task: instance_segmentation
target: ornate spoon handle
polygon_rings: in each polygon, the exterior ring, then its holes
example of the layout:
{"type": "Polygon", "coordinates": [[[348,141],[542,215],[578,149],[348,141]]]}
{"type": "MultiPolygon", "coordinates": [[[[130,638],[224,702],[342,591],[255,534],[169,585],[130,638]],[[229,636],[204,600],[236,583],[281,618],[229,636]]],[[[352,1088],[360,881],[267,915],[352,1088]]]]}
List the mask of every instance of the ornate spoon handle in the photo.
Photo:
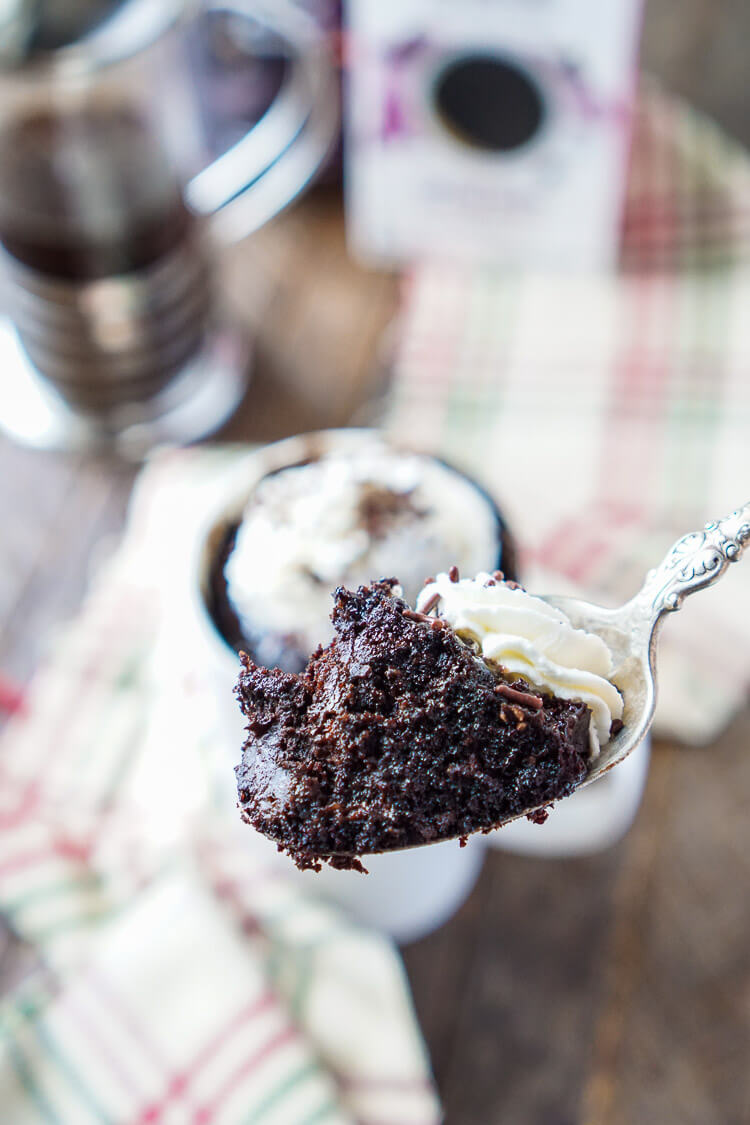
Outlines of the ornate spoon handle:
{"type": "Polygon", "coordinates": [[[679,609],[686,596],[715,582],[733,562],[738,561],[750,539],[750,502],[725,518],[706,524],[704,530],[686,535],[675,543],[659,566],[649,572],[642,588],[629,604],[632,609],[638,608],[638,615],[653,626],[664,613],[679,609]]]}

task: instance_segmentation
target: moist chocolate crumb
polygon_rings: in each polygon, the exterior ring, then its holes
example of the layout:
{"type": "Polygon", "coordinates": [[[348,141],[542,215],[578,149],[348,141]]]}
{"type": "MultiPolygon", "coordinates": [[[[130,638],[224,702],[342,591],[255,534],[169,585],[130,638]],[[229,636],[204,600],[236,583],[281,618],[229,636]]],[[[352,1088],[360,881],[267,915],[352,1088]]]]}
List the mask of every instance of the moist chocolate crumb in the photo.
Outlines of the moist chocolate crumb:
{"type": "Polygon", "coordinates": [[[247,722],[247,737],[237,775],[241,817],[288,852],[300,868],[318,869],[324,860],[336,867],[363,870],[359,856],[486,831],[507,818],[571,793],[587,774],[590,713],[582,702],[561,700],[552,696],[531,697],[521,680],[509,679],[515,702],[498,704],[498,677],[449,629],[415,619],[406,603],[392,594],[395,578],[350,591],[340,587],[335,593],[333,619],[336,635],[330,646],[316,650],[302,675],[260,668],[245,653],[236,693],[247,722]],[[518,721],[518,726],[507,723],[507,708],[518,721]]]}

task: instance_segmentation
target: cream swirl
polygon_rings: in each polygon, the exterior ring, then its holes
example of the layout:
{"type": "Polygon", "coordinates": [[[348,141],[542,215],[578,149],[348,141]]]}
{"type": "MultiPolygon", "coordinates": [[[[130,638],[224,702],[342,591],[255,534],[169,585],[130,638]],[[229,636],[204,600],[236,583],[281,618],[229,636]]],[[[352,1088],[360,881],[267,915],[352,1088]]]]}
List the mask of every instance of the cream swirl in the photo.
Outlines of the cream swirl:
{"type": "Polygon", "coordinates": [[[582,700],[591,711],[590,740],[592,758],[609,739],[612,720],[621,719],[623,711],[622,697],[610,679],[613,670],[610,650],[600,637],[574,627],[565,614],[542,599],[505,583],[493,583],[490,575],[481,572],[476,578],[452,582],[447,574],[441,574],[420,593],[417,604],[419,610],[439,595],[438,614],[462,637],[477,643],[485,660],[502,668],[509,674],[521,677],[533,686],[567,700],[582,700]]]}

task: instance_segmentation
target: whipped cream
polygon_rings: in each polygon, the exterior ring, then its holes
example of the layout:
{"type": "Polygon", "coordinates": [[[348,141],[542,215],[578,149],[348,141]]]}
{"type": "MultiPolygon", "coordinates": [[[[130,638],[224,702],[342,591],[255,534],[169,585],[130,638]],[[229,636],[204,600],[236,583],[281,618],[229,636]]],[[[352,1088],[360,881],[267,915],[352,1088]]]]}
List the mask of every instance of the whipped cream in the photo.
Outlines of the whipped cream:
{"type": "Polygon", "coordinates": [[[622,718],[623,698],[610,680],[613,670],[610,649],[600,637],[574,627],[565,614],[542,599],[502,583],[491,584],[490,574],[479,573],[476,578],[452,582],[447,574],[441,574],[423,589],[416,602],[419,610],[437,594],[441,597],[436,611],[462,638],[477,642],[484,659],[525,680],[530,684],[564,699],[583,701],[591,710],[590,739],[592,758],[609,739],[611,722],[622,718]]]}
{"type": "Polygon", "coordinates": [[[468,479],[429,456],[399,452],[374,439],[357,451],[333,452],[307,464],[285,469],[263,479],[253,492],[244,511],[234,547],[225,567],[228,594],[248,639],[267,632],[290,637],[309,652],[332,637],[330,618],[333,589],[341,583],[351,588],[383,577],[398,576],[408,600],[413,604],[425,576],[454,563],[473,573],[493,563],[499,546],[496,516],[491,503],[468,479]]]}

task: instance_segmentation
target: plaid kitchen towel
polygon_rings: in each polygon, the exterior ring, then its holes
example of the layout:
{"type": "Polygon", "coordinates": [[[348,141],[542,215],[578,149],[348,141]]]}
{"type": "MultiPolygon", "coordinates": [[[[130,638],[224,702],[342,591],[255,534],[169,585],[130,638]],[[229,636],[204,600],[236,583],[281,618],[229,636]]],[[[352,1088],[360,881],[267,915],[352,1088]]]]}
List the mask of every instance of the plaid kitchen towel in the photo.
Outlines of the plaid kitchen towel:
{"type": "Polygon", "coordinates": [[[24,712],[11,720],[0,741],[0,914],[37,954],[37,966],[13,994],[0,999],[0,1121],[5,1125],[210,1125],[435,1125],[440,1116],[399,958],[387,941],[355,925],[286,878],[271,855],[252,851],[247,830],[227,815],[223,784],[232,771],[217,733],[212,688],[192,661],[188,632],[162,647],[170,593],[180,584],[202,503],[242,470],[243,457],[231,452],[194,451],[164,455],[145,470],[137,487],[125,540],[94,584],[82,614],[57,642],[50,660],[33,681],[24,712]]]}
{"type": "MultiPolygon", "coordinates": [[[[578,593],[611,605],[628,599],[675,539],[748,501],[750,492],[750,157],[699,115],[647,85],[640,100],[625,217],[621,272],[608,277],[500,275],[486,270],[427,264],[408,279],[386,426],[409,441],[440,452],[482,480],[498,498],[523,547],[523,574],[531,590],[578,593]]],[[[697,744],[712,740],[747,697],[750,674],[750,565],[738,566],[667,621],[662,632],[657,733],[697,744]]]]}

